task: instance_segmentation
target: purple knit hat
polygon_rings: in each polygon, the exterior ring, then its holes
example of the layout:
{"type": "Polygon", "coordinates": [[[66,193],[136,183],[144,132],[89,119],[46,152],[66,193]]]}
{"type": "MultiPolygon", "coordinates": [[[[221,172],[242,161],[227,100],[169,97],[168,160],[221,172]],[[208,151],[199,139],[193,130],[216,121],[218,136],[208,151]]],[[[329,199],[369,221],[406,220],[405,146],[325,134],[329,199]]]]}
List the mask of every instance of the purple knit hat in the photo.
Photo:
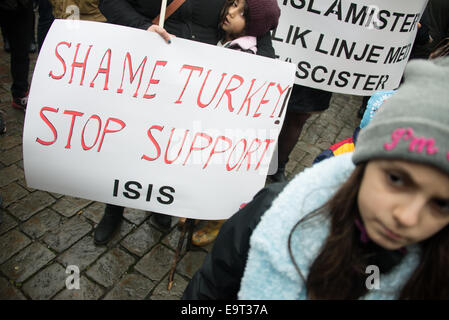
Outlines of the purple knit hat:
{"type": "Polygon", "coordinates": [[[246,35],[251,36],[259,36],[264,34],[270,30],[277,27],[280,15],[280,9],[278,5],[277,0],[245,0],[248,6],[247,27],[246,31],[246,35]]]}

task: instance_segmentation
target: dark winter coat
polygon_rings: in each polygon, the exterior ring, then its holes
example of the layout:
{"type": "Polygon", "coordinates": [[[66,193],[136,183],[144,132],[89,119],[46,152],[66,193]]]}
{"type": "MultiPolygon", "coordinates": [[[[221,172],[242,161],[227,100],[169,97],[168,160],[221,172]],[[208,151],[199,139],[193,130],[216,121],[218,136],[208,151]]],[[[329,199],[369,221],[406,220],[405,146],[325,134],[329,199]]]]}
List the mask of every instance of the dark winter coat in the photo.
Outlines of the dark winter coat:
{"type": "Polygon", "coordinates": [[[430,0],[428,6],[428,13],[429,25],[430,33],[434,41],[432,44],[432,49],[434,49],[444,38],[449,37],[449,1],[445,0],[430,0]]]}
{"type": "Polygon", "coordinates": [[[249,251],[249,241],[253,231],[260,221],[261,216],[271,207],[272,202],[288,183],[276,183],[268,186],[260,191],[255,195],[254,199],[224,223],[216,240],[212,251],[207,255],[201,268],[197,271],[184,292],[183,299],[192,300],[201,300],[216,299],[220,300],[231,299],[237,299],[237,294],[239,291],[241,279],[243,275],[249,251]]]}
{"type": "Polygon", "coordinates": [[[14,11],[30,7],[32,4],[32,0],[1,0],[0,3],[0,10],[9,11],[14,11]]]}
{"type": "MultiPolygon", "coordinates": [[[[218,29],[220,13],[223,7],[225,0],[186,0],[184,4],[175,11],[164,23],[164,27],[167,31],[175,36],[214,45],[218,44],[219,38],[218,29]]],[[[102,13],[110,23],[133,27],[147,30],[152,24],[152,19],[156,17],[160,12],[161,0],[100,0],[99,8],[102,13]]],[[[272,46],[270,32],[258,38],[258,54],[269,57],[275,58],[274,50],[272,46]]],[[[168,6],[172,1],[168,0],[168,6]]]]}

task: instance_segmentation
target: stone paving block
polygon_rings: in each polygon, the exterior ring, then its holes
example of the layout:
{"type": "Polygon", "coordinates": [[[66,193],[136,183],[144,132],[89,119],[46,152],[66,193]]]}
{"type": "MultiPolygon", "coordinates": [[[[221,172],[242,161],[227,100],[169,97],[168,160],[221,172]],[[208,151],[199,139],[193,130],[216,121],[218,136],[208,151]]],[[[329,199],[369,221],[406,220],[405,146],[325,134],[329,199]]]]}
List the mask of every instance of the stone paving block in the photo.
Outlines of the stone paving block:
{"type": "Polygon", "coordinates": [[[22,146],[18,145],[6,151],[0,152],[0,162],[1,162],[7,166],[11,165],[12,164],[21,160],[23,155],[22,154],[22,146]]]}
{"type": "Polygon", "coordinates": [[[22,233],[14,229],[13,229],[0,237],[0,264],[2,264],[8,259],[30,244],[31,240],[22,233]]]}
{"type": "Polygon", "coordinates": [[[334,125],[335,121],[336,114],[335,113],[333,110],[328,110],[320,115],[320,119],[318,123],[322,124],[323,123],[329,123],[328,127],[326,128],[331,127],[333,131],[338,131],[340,130],[340,126],[338,126],[334,125]]]}
{"type": "Polygon", "coordinates": [[[21,180],[20,178],[17,182],[20,186],[24,188],[28,191],[30,192],[34,192],[38,190],[33,188],[32,188],[28,186],[25,179],[23,177],[21,180]]]}
{"type": "Polygon", "coordinates": [[[194,274],[202,265],[207,253],[202,251],[188,251],[181,260],[178,264],[176,270],[177,272],[190,278],[192,278],[194,274]]]}
{"type": "Polygon", "coordinates": [[[66,274],[66,270],[60,265],[56,263],[54,263],[42,270],[25,283],[22,288],[24,292],[28,295],[34,300],[45,300],[49,299],[66,287],[65,281],[69,274],[66,274]]]}
{"type": "Polygon", "coordinates": [[[346,126],[345,126],[340,132],[337,137],[337,141],[339,141],[352,137],[354,132],[354,129],[350,127],[346,126]]]}
{"type": "Polygon", "coordinates": [[[138,228],[121,241],[121,245],[123,246],[131,252],[139,256],[143,256],[147,252],[157,243],[159,242],[163,234],[157,230],[148,223],[144,223],[138,228]]]}
{"type": "Polygon", "coordinates": [[[50,209],[46,209],[35,215],[24,223],[22,225],[22,231],[31,237],[37,239],[44,235],[46,233],[53,230],[57,230],[63,222],[65,220],[58,214],[50,209]]]}
{"type": "Polygon", "coordinates": [[[306,152],[306,153],[319,154],[322,150],[319,148],[313,145],[306,143],[302,141],[300,141],[296,144],[295,149],[298,148],[306,152]]]}
{"type": "MultiPolygon", "coordinates": [[[[10,78],[10,68],[5,68],[3,73],[0,73],[0,75],[4,75],[0,78],[0,92],[2,93],[0,97],[2,97],[2,102],[7,103],[8,101],[8,107],[11,100],[11,92],[9,84],[12,80],[12,78],[10,78]]],[[[5,65],[9,65],[10,57],[6,57],[1,62],[5,65]]]]}
{"type": "Polygon", "coordinates": [[[134,274],[128,274],[123,277],[121,281],[117,283],[113,289],[104,297],[104,300],[141,300],[145,298],[155,286],[154,282],[140,275],[134,274]]]}
{"type": "MultiPolygon", "coordinates": [[[[13,135],[5,135],[7,136],[2,136],[2,139],[0,139],[0,149],[3,152],[10,149],[14,147],[22,144],[22,138],[21,136],[13,135]]],[[[10,129],[8,127],[8,133],[10,129]]]]}
{"type": "Polygon", "coordinates": [[[147,212],[147,211],[129,208],[125,208],[123,217],[127,220],[136,225],[139,225],[148,218],[151,214],[152,213],[147,212]]]}
{"type": "Polygon", "coordinates": [[[8,206],[12,203],[24,197],[30,193],[25,189],[15,182],[13,182],[4,187],[0,189],[0,193],[3,199],[3,207],[7,207],[8,206]]]}
{"type": "Polygon", "coordinates": [[[328,132],[336,136],[339,132],[340,131],[340,127],[334,124],[335,123],[330,123],[326,126],[327,132],[328,132]]]}
{"type": "Polygon", "coordinates": [[[52,300],[97,300],[104,294],[104,290],[98,285],[88,279],[84,276],[80,276],[80,289],[68,289],[66,288],[55,296],[52,300]]]}
{"type": "MultiPolygon", "coordinates": [[[[174,228],[172,231],[163,238],[162,243],[166,245],[175,251],[178,245],[179,240],[180,238],[181,232],[179,228],[174,228]]],[[[187,245],[187,234],[186,234],[183,245],[183,250],[185,250],[185,246],[187,245]]]]}
{"type": "Polygon", "coordinates": [[[336,138],[338,134],[338,132],[334,132],[326,129],[321,133],[317,142],[322,141],[328,141],[332,143],[336,138]]]}
{"type": "Polygon", "coordinates": [[[1,210],[3,210],[2,215],[3,222],[0,225],[0,235],[4,234],[5,233],[18,225],[16,221],[8,214],[2,209],[0,209],[1,210]]]}
{"type": "Polygon", "coordinates": [[[0,278],[0,300],[26,300],[26,298],[20,291],[20,290],[15,287],[12,283],[1,277],[0,278]]]}
{"type": "Polygon", "coordinates": [[[98,246],[94,244],[93,236],[86,236],[58,257],[57,260],[64,266],[72,265],[76,265],[82,271],[91,264],[103,253],[108,249],[104,246],[98,246]]]}
{"type": "Polygon", "coordinates": [[[68,248],[80,239],[89,232],[91,231],[92,227],[88,222],[78,216],[74,216],[74,217],[68,220],[61,225],[59,229],[53,232],[47,233],[43,240],[46,243],[52,248],[58,252],[62,252],[68,248]]]}
{"type": "MultiPolygon", "coordinates": [[[[321,115],[316,119],[315,124],[316,124],[323,127],[328,128],[329,125],[331,125],[331,122],[329,122],[329,119],[323,118],[321,115]]],[[[324,114],[326,113],[321,113],[324,114]]]]}
{"type": "Polygon", "coordinates": [[[105,287],[109,287],[116,283],[120,278],[136,260],[133,257],[124,251],[117,248],[114,248],[102,257],[92,266],[89,269],[86,273],[89,277],[105,287]]]}
{"type": "Polygon", "coordinates": [[[56,199],[60,199],[61,198],[65,196],[62,194],[51,192],[49,192],[50,195],[56,199]]]}
{"type": "Polygon", "coordinates": [[[356,96],[344,94],[336,93],[335,92],[332,96],[331,102],[333,105],[340,106],[352,105],[356,107],[357,108],[361,105],[363,97],[361,96],[356,96]]]}
{"type": "Polygon", "coordinates": [[[289,161],[286,165],[285,171],[287,175],[294,171],[295,168],[298,164],[298,162],[294,160],[289,160],[289,161]]]}
{"type": "Polygon", "coordinates": [[[38,212],[55,202],[55,199],[51,197],[48,193],[41,191],[37,191],[30,194],[24,198],[9,206],[8,210],[16,217],[22,221],[25,221],[31,217],[38,212]]]}
{"type": "Polygon", "coordinates": [[[98,224],[103,216],[105,208],[105,204],[100,202],[94,202],[94,203],[83,209],[81,215],[87,218],[97,224],[98,224]]]}
{"type": "MultiPolygon", "coordinates": [[[[20,118],[24,117],[24,113],[18,110],[9,107],[10,100],[5,111],[5,109],[2,110],[6,113],[4,113],[4,118],[6,121],[6,125],[8,129],[6,135],[7,136],[14,137],[12,136],[18,137],[16,136],[22,137],[23,129],[23,124],[24,120],[20,118]]],[[[15,141],[9,141],[8,144],[10,144],[10,148],[17,145],[15,141]]],[[[21,141],[20,141],[19,145],[23,142],[21,141]]]]}
{"type": "Polygon", "coordinates": [[[24,164],[22,159],[20,160],[15,164],[21,169],[24,170],[24,164]]]}
{"type": "Polygon", "coordinates": [[[307,152],[301,149],[297,148],[295,148],[291,153],[289,157],[289,159],[291,159],[297,162],[301,161],[301,160],[307,153],[307,152]]]}
{"type": "Polygon", "coordinates": [[[148,253],[135,265],[134,269],[138,271],[152,280],[157,281],[163,278],[169,271],[172,265],[174,258],[174,252],[170,250],[164,246],[160,244],[156,246],[148,253]]]}
{"type": "Polygon", "coordinates": [[[357,124],[353,122],[356,121],[357,118],[358,120],[359,123],[361,121],[357,117],[357,115],[352,108],[343,107],[337,115],[337,120],[341,120],[344,124],[348,125],[352,125],[357,124]]]}
{"type": "Polygon", "coordinates": [[[39,243],[35,242],[30,245],[26,248],[21,251],[16,255],[1,266],[0,270],[11,280],[18,282],[24,282],[28,278],[35,273],[41,268],[51,261],[56,255],[52,252],[39,243]]]}
{"type": "Polygon", "coordinates": [[[325,150],[327,149],[334,144],[333,140],[324,140],[321,138],[320,138],[315,145],[317,147],[323,150],[325,150]]]}
{"type": "Polygon", "coordinates": [[[58,200],[57,201],[52,207],[54,210],[66,217],[71,217],[77,213],[83,208],[87,206],[91,201],[89,200],[78,198],[68,196],[64,196],[64,197],[58,200]]]}
{"type": "MultiPolygon", "coordinates": [[[[319,137],[316,133],[316,131],[314,130],[308,129],[310,130],[304,130],[302,133],[301,140],[307,143],[311,144],[315,144],[319,137]]],[[[319,132],[323,132],[325,129],[325,127],[319,126],[315,126],[314,129],[317,127],[319,127],[321,128],[317,131],[319,132]]]]}
{"type": "Polygon", "coordinates": [[[10,166],[0,169],[0,187],[3,187],[11,183],[24,177],[24,175],[23,170],[18,167],[15,165],[10,165],[10,166]]]}
{"type": "Polygon", "coordinates": [[[291,179],[301,172],[305,170],[306,168],[305,166],[299,163],[298,163],[296,167],[292,171],[290,176],[287,177],[290,179],[291,179]]]}
{"type": "Polygon", "coordinates": [[[175,273],[173,285],[170,291],[168,289],[168,276],[163,279],[160,283],[155,289],[150,297],[150,300],[180,300],[182,297],[184,291],[188,284],[188,282],[179,275],[175,273]]]}
{"type": "Polygon", "coordinates": [[[306,167],[311,167],[315,158],[319,155],[320,152],[313,154],[307,154],[303,159],[300,164],[306,167]]]}

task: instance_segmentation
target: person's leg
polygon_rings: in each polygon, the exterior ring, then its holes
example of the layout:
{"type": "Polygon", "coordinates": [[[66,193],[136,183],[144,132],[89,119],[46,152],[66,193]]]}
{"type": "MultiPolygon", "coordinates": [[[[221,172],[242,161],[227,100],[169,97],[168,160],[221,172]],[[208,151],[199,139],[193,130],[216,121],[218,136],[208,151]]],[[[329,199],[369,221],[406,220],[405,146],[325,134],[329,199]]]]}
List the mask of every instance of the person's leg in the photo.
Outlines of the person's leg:
{"type": "Polygon", "coordinates": [[[106,204],[106,208],[105,209],[104,214],[98,225],[95,229],[94,234],[94,240],[95,244],[106,244],[112,237],[119,228],[122,220],[123,215],[124,207],[114,205],[110,204],[106,204]]]}
{"type": "Polygon", "coordinates": [[[25,110],[27,101],[26,100],[29,87],[28,79],[29,71],[29,50],[31,38],[31,34],[29,31],[31,28],[33,10],[31,4],[29,7],[21,9],[17,11],[13,11],[9,13],[10,18],[7,24],[6,34],[10,42],[11,52],[11,71],[13,82],[11,88],[13,99],[13,107],[25,110]]]}
{"type": "Polygon", "coordinates": [[[279,135],[278,144],[278,167],[277,171],[274,175],[270,176],[271,180],[278,182],[283,182],[287,180],[285,176],[285,167],[289,159],[289,155],[297,143],[302,131],[304,125],[311,114],[309,113],[305,113],[287,112],[284,122],[283,126],[279,135]]]}
{"type": "Polygon", "coordinates": [[[171,227],[171,223],[172,221],[171,216],[163,214],[155,213],[153,213],[153,217],[154,221],[162,230],[166,230],[170,228],[171,227]]]}
{"type": "MultiPolygon", "coordinates": [[[[1,32],[3,40],[4,46],[4,50],[9,53],[10,52],[10,48],[9,41],[7,37],[5,32],[5,28],[3,26],[1,29],[1,32]]],[[[2,19],[5,19],[4,17],[2,18],[0,15],[0,21],[1,23],[2,19]]]]}
{"type": "Polygon", "coordinates": [[[31,37],[30,44],[29,52],[31,53],[35,53],[37,50],[37,45],[35,33],[36,19],[35,11],[34,8],[36,4],[33,0],[33,7],[32,22],[30,26],[31,37]]]}
{"type": "Polygon", "coordinates": [[[54,18],[52,12],[52,7],[49,1],[47,0],[39,0],[39,10],[38,29],[37,33],[38,47],[39,52],[41,48],[50,27],[54,20],[54,18]]]}
{"type": "MultiPolygon", "coordinates": [[[[94,234],[94,240],[95,244],[105,244],[110,241],[110,240],[119,228],[123,217],[124,207],[110,204],[106,204],[104,215],[95,229],[94,234]]],[[[160,214],[154,213],[153,218],[155,222],[161,229],[165,230],[171,227],[171,216],[160,214]]]]}

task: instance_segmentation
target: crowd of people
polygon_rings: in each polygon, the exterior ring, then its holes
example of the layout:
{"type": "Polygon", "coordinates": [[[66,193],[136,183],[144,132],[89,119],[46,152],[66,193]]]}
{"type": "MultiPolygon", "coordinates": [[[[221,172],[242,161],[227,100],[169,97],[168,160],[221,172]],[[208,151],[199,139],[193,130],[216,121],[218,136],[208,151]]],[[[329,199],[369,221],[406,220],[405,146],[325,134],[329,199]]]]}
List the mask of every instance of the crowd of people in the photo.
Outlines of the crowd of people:
{"type": "MultiPolygon", "coordinates": [[[[313,166],[287,181],[285,166],[308,118],[329,108],[331,92],[294,84],[278,142],[278,170],[268,179],[272,182],[227,221],[208,221],[191,236],[193,244],[203,246],[214,242],[214,246],[184,292],[184,299],[398,299],[449,298],[449,275],[446,271],[449,261],[449,59],[449,3],[444,0],[430,0],[421,20],[417,38],[402,83],[398,89],[390,92],[380,92],[365,98],[360,113],[364,118],[352,137],[330,148],[318,157],[313,166]],[[367,283],[367,269],[370,265],[377,267],[384,280],[381,290],[371,290],[367,283]]],[[[281,13],[277,0],[169,0],[173,13],[167,16],[163,28],[157,24],[162,1],[130,0],[74,0],[68,1],[38,0],[39,13],[37,41],[38,51],[54,18],[67,18],[75,13],[71,8],[76,7],[80,19],[123,25],[158,33],[169,45],[173,36],[273,58],[275,54],[270,33],[278,24],[281,13]]],[[[11,55],[12,107],[26,111],[29,84],[28,77],[30,45],[33,41],[33,0],[5,0],[0,6],[1,27],[11,55]]],[[[94,232],[94,242],[99,245],[106,244],[120,227],[124,210],[121,206],[106,204],[104,214],[94,232]]],[[[161,229],[168,229],[172,223],[170,215],[154,213],[155,221],[161,229]]],[[[0,112],[0,134],[6,131],[0,112]]]]}

